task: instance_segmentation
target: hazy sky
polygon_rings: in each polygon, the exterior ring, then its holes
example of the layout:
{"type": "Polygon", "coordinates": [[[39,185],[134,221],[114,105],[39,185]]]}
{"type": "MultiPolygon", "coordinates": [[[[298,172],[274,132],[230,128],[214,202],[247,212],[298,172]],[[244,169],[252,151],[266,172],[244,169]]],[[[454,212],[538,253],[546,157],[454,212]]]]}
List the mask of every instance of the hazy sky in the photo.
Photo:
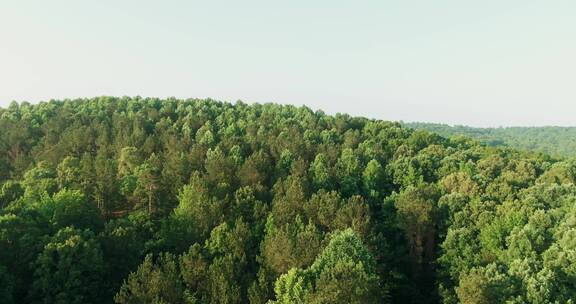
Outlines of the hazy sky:
{"type": "Polygon", "coordinates": [[[12,100],[36,102],[53,98],[132,95],[163,97],[210,97],[225,101],[272,102],[306,105],[330,113],[341,112],[390,120],[441,122],[483,126],[518,125],[576,125],[576,1],[570,0],[396,1],[313,1],[309,0],[271,1],[122,1],[0,0],[0,105],[5,106],[12,100]]]}

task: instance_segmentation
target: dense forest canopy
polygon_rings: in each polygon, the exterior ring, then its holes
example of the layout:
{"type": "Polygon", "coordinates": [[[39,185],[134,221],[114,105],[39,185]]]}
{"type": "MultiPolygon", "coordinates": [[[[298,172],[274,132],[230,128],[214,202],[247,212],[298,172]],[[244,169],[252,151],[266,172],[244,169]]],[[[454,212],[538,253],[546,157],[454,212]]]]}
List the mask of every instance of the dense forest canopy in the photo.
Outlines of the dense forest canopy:
{"type": "Polygon", "coordinates": [[[576,127],[556,127],[552,126],[544,127],[511,127],[489,128],[477,128],[457,125],[453,126],[444,124],[428,123],[402,123],[405,127],[421,130],[425,130],[439,134],[445,137],[460,136],[467,136],[478,140],[488,145],[501,147],[506,146],[521,150],[547,154],[556,157],[576,157],[576,127]]]}
{"type": "Polygon", "coordinates": [[[331,116],[302,107],[191,100],[103,97],[91,99],[52,101],[38,104],[14,103],[0,111],[0,298],[3,303],[524,303],[573,303],[576,293],[576,160],[557,160],[542,154],[529,154],[505,148],[485,146],[464,137],[444,138],[433,133],[404,128],[397,123],[340,115],[331,116]]]}

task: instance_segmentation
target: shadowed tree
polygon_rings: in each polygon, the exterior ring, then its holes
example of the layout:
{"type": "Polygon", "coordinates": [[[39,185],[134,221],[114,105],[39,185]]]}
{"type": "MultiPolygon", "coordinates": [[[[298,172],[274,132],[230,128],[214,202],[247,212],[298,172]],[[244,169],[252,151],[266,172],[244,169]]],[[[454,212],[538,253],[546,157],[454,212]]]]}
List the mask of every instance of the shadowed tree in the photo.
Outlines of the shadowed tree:
{"type": "Polygon", "coordinates": [[[103,276],[105,267],[100,247],[93,234],[88,230],[79,230],[69,227],[61,230],[53,236],[35,262],[34,280],[31,293],[37,303],[79,303],[101,303],[103,290],[103,276]]]}

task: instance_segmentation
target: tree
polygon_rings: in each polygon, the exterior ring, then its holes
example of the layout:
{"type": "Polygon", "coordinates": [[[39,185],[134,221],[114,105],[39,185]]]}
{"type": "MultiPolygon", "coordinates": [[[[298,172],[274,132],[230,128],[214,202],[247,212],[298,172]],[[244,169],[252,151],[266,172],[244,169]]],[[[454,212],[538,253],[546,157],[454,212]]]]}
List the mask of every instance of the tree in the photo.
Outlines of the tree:
{"type": "Polygon", "coordinates": [[[377,160],[373,159],[368,162],[362,174],[364,194],[368,197],[376,200],[376,199],[380,198],[383,193],[386,193],[385,175],[384,170],[380,163],[377,160]]]}
{"type": "Polygon", "coordinates": [[[18,215],[10,213],[0,215],[0,260],[6,268],[7,272],[13,276],[12,292],[15,301],[19,302],[23,301],[29,292],[32,279],[32,274],[34,269],[32,264],[44,247],[46,235],[49,232],[48,225],[43,216],[34,210],[18,215]]]}
{"type": "Polygon", "coordinates": [[[72,226],[78,229],[88,229],[94,232],[98,232],[102,230],[104,223],[103,219],[96,205],[87,201],[82,193],[77,190],[63,190],[53,195],[52,199],[53,205],[53,212],[50,222],[58,229],[70,226],[72,226]]]}
{"type": "Polygon", "coordinates": [[[361,235],[367,232],[370,215],[368,207],[360,196],[353,196],[344,201],[340,196],[339,192],[333,191],[328,192],[321,190],[312,195],[311,199],[305,203],[304,209],[308,218],[325,231],[343,230],[347,228],[352,228],[361,235]]]}
{"type": "MultiPolygon", "coordinates": [[[[411,186],[402,192],[397,196],[395,204],[397,211],[399,224],[404,230],[404,235],[408,244],[409,254],[412,267],[412,275],[417,282],[428,287],[422,291],[428,293],[433,291],[433,283],[432,278],[433,272],[432,263],[435,258],[436,246],[436,226],[437,202],[439,198],[439,194],[437,189],[434,185],[426,184],[421,184],[417,186],[411,186]]],[[[430,295],[422,294],[422,301],[427,298],[430,299],[430,295]]]]}
{"type": "Polygon", "coordinates": [[[347,148],[343,150],[342,149],[342,153],[337,163],[336,168],[342,194],[346,197],[356,194],[359,194],[359,189],[362,171],[359,159],[357,157],[354,153],[352,149],[347,148]]]}
{"type": "Polygon", "coordinates": [[[126,176],[135,174],[137,167],[142,164],[142,160],[140,154],[140,153],[136,147],[124,147],[121,151],[119,156],[118,163],[118,167],[117,171],[120,176],[126,176]]]}
{"type": "Polygon", "coordinates": [[[463,137],[443,138],[433,133],[402,128],[402,124],[340,114],[330,115],[304,107],[264,104],[227,103],[214,100],[100,97],[91,99],[57,100],[35,104],[15,103],[0,112],[0,297],[0,301],[20,302],[110,302],[118,292],[118,300],[129,302],[266,303],[270,300],[293,303],[383,302],[412,303],[571,303],[576,297],[575,243],[576,235],[576,173],[574,161],[499,146],[504,142],[518,144],[514,138],[494,138],[506,134],[523,135],[523,147],[540,150],[542,143],[563,139],[546,151],[570,151],[572,128],[544,132],[548,137],[526,130],[470,130],[479,141],[463,137]],[[346,240],[330,246],[336,237],[346,240]],[[342,238],[346,230],[354,235],[342,238]],[[92,294],[82,289],[90,285],[92,294]]]}
{"type": "Polygon", "coordinates": [[[375,267],[373,258],[361,241],[351,230],[347,229],[332,236],[330,242],[309,268],[303,269],[292,268],[288,273],[281,276],[276,282],[275,287],[277,303],[381,303],[385,298],[385,293],[375,272],[375,267]]]}
{"type": "Polygon", "coordinates": [[[79,189],[81,180],[80,177],[80,161],[75,157],[69,156],[64,158],[57,168],[57,177],[60,190],[65,188],[72,189],[79,189]]]}
{"type": "Polygon", "coordinates": [[[24,187],[26,196],[36,198],[45,193],[50,195],[57,191],[58,185],[56,178],[56,172],[52,165],[47,162],[39,162],[36,166],[25,173],[22,183],[24,187]]]}
{"type": "Polygon", "coordinates": [[[303,208],[306,200],[306,189],[304,188],[305,184],[303,178],[297,175],[290,175],[285,180],[281,180],[276,183],[273,190],[275,193],[272,205],[272,213],[275,219],[279,223],[287,223],[292,222],[295,217],[299,215],[302,216],[304,212],[303,208]]]}
{"type": "Polygon", "coordinates": [[[322,236],[313,223],[304,224],[298,216],[293,224],[276,224],[274,216],[269,216],[266,224],[265,237],[261,246],[261,254],[264,266],[271,270],[277,275],[284,273],[294,267],[305,267],[311,264],[321,248],[322,236]]]}
{"type": "Polygon", "coordinates": [[[150,158],[141,165],[136,168],[137,187],[136,191],[140,193],[144,194],[148,213],[152,215],[157,210],[156,201],[156,196],[157,192],[160,188],[160,178],[161,170],[158,157],[153,153],[150,158]]]}
{"type": "Polygon", "coordinates": [[[205,245],[205,249],[208,255],[212,258],[212,262],[209,266],[206,273],[207,293],[212,302],[221,303],[241,303],[246,302],[246,296],[244,292],[247,288],[250,277],[249,272],[251,266],[253,266],[253,261],[249,260],[249,256],[253,256],[256,250],[256,245],[251,232],[247,225],[242,219],[238,219],[235,223],[233,228],[224,223],[213,229],[210,236],[205,245]]]}
{"type": "Polygon", "coordinates": [[[0,209],[4,208],[10,203],[19,198],[24,194],[24,191],[19,183],[14,181],[9,180],[4,183],[0,189],[0,209]]]}
{"type": "MultiPolygon", "coordinates": [[[[501,303],[506,302],[512,298],[510,293],[514,293],[515,283],[511,278],[504,274],[502,272],[494,263],[483,268],[474,268],[468,273],[461,277],[459,286],[456,289],[459,302],[465,304],[477,304],[492,303],[496,302],[501,303]]],[[[517,301],[522,299],[514,299],[517,301]]]]}
{"type": "Polygon", "coordinates": [[[264,151],[260,150],[253,154],[248,157],[241,167],[238,172],[238,178],[241,185],[245,186],[268,185],[268,177],[271,176],[270,170],[272,167],[269,157],[264,151]]]}
{"type": "Polygon", "coordinates": [[[209,234],[212,229],[222,222],[223,213],[224,207],[221,201],[216,200],[210,196],[206,185],[197,172],[192,177],[189,185],[184,186],[178,197],[179,203],[174,212],[174,216],[178,219],[183,221],[182,224],[190,227],[197,238],[201,239],[205,239],[209,234]]]}
{"type": "Polygon", "coordinates": [[[110,300],[119,289],[124,279],[133,271],[137,269],[143,258],[145,250],[145,243],[147,239],[140,230],[145,230],[146,226],[126,218],[121,218],[107,222],[104,230],[99,236],[102,251],[107,270],[105,279],[107,287],[106,298],[110,300]]]}
{"type": "Polygon", "coordinates": [[[6,304],[11,304],[15,303],[13,298],[14,278],[8,272],[6,268],[1,265],[0,266],[0,299],[2,299],[2,302],[6,304]]]}
{"type": "MultiPolygon", "coordinates": [[[[113,203],[118,189],[118,185],[116,182],[116,165],[114,160],[109,158],[106,151],[102,149],[98,150],[94,164],[94,198],[102,214],[107,215],[108,212],[113,203]]],[[[89,166],[89,163],[85,164],[89,166]]]]}
{"type": "Polygon", "coordinates": [[[312,177],[312,181],[315,189],[331,189],[331,179],[328,164],[325,155],[321,153],[316,155],[314,160],[310,166],[310,172],[312,177]]]}
{"type": "Polygon", "coordinates": [[[33,298],[39,303],[100,303],[102,300],[104,264],[100,247],[92,232],[88,230],[82,230],[69,227],[60,230],[53,236],[35,262],[34,280],[31,293],[33,298]]]}
{"type": "MultiPolygon", "coordinates": [[[[205,164],[206,172],[205,178],[213,188],[218,189],[217,193],[226,193],[230,187],[236,184],[233,164],[231,159],[227,158],[219,147],[214,148],[216,149],[209,149],[206,154],[206,160],[205,164]]],[[[220,195],[221,198],[224,195],[220,195]]]]}
{"type": "Polygon", "coordinates": [[[445,177],[441,180],[441,184],[446,192],[450,193],[457,192],[462,194],[471,196],[477,193],[479,188],[475,181],[467,174],[464,172],[457,172],[449,175],[445,177]]]}
{"type": "Polygon", "coordinates": [[[124,283],[114,298],[114,302],[122,304],[137,303],[153,304],[160,303],[174,304],[179,303],[193,303],[186,300],[192,300],[185,297],[184,291],[176,257],[168,253],[159,254],[158,260],[155,262],[152,255],[148,254],[136,272],[132,273],[124,283]]]}

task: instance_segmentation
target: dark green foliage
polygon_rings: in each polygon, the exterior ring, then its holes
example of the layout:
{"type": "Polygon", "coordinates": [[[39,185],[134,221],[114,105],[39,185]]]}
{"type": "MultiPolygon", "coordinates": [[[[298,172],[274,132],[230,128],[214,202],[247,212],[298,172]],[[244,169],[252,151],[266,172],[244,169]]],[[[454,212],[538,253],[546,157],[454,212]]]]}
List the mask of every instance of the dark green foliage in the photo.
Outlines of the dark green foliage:
{"type": "MultiPolygon", "coordinates": [[[[302,107],[221,102],[206,100],[101,97],[92,99],[52,101],[35,105],[14,103],[0,114],[0,302],[15,303],[335,303],[572,303],[576,296],[576,208],[576,161],[488,146],[463,137],[443,138],[432,132],[402,128],[400,124],[338,114],[331,116],[302,107]]],[[[535,130],[502,129],[494,132],[530,133],[535,130]]],[[[546,146],[551,153],[565,154],[561,147],[546,146]]]]}
{"type": "Polygon", "coordinates": [[[0,299],[2,299],[2,303],[9,304],[13,304],[14,302],[13,294],[14,284],[14,279],[13,277],[4,266],[0,265],[0,299]]]}
{"type": "Polygon", "coordinates": [[[57,229],[71,226],[80,229],[88,229],[96,233],[101,231],[104,225],[104,222],[99,210],[95,204],[86,200],[83,194],[77,190],[63,190],[53,195],[51,201],[53,206],[49,207],[54,209],[50,220],[53,226],[57,229]]]}
{"type": "MultiPolygon", "coordinates": [[[[12,276],[12,285],[13,297],[16,302],[22,302],[29,292],[31,285],[34,268],[32,264],[36,260],[37,256],[43,249],[45,241],[45,235],[49,233],[49,227],[47,222],[39,213],[32,211],[24,211],[18,215],[11,213],[0,215],[0,261],[0,265],[4,265],[8,274],[12,276]]],[[[8,292],[7,288],[4,292],[8,292]]]]}
{"type": "Polygon", "coordinates": [[[184,291],[179,272],[177,259],[172,255],[167,253],[159,256],[157,261],[155,262],[152,255],[147,255],[144,259],[143,263],[138,267],[137,272],[131,273],[114,298],[114,302],[123,304],[132,303],[167,303],[185,303],[184,291]]]}
{"type": "Polygon", "coordinates": [[[31,296],[36,303],[100,303],[102,299],[103,276],[105,267],[100,246],[90,230],[79,230],[72,228],[64,228],[56,233],[50,240],[38,257],[34,265],[34,281],[32,285],[31,296]]]}
{"type": "Polygon", "coordinates": [[[126,218],[114,220],[108,222],[99,237],[102,249],[103,257],[106,262],[107,270],[106,281],[109,289],[108,294],[110,298],[117,292],[117,288],[122,282],[141,262],[145,248],[146,234],[145,228],[136,221],[126,218]]]}

